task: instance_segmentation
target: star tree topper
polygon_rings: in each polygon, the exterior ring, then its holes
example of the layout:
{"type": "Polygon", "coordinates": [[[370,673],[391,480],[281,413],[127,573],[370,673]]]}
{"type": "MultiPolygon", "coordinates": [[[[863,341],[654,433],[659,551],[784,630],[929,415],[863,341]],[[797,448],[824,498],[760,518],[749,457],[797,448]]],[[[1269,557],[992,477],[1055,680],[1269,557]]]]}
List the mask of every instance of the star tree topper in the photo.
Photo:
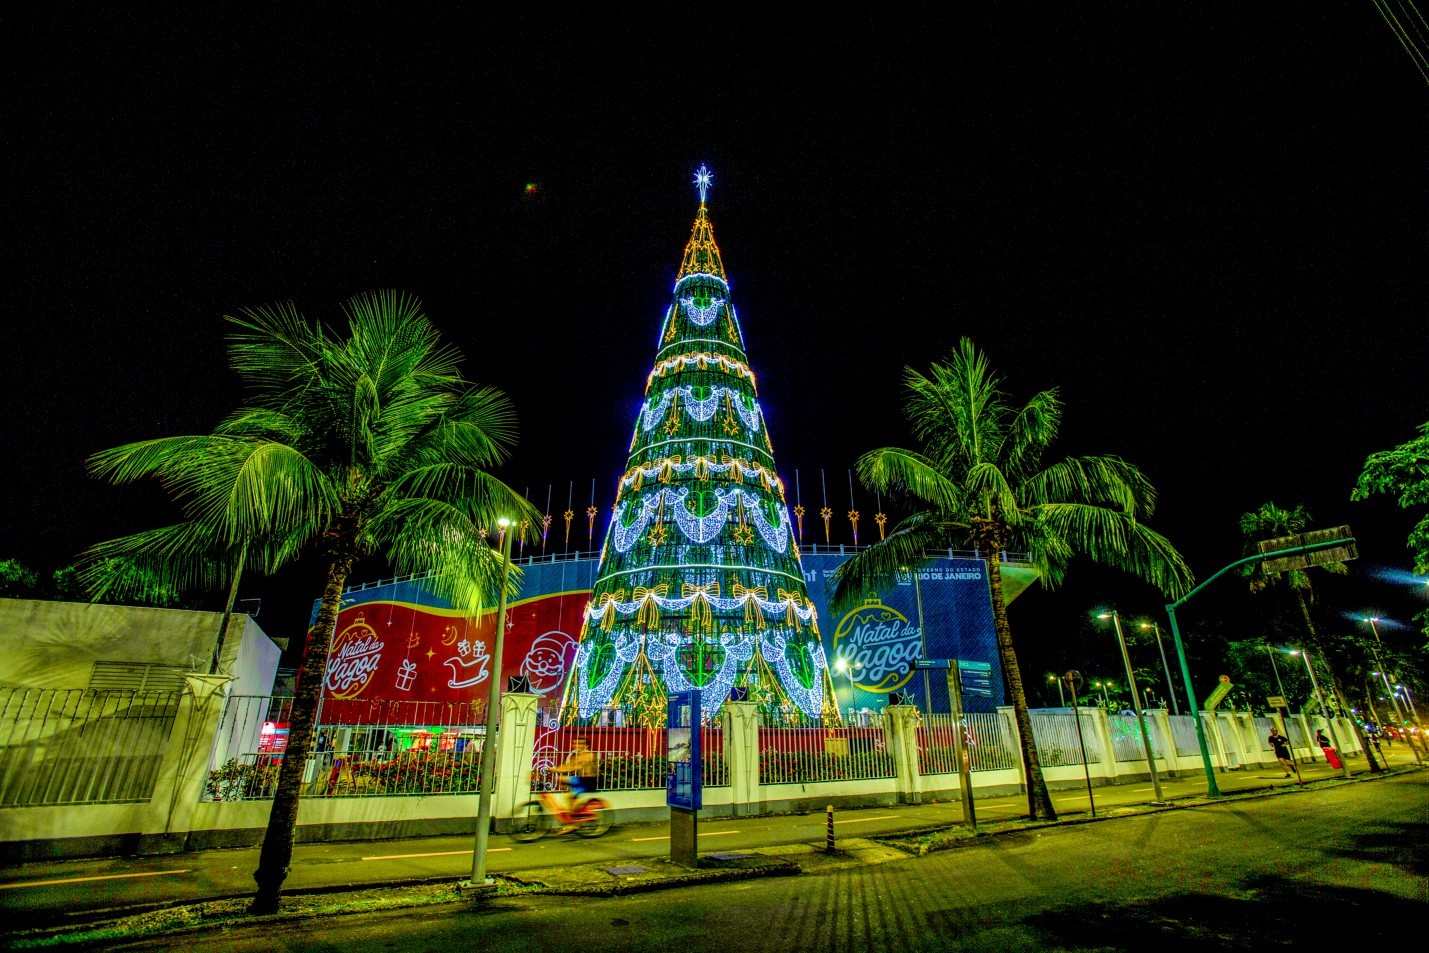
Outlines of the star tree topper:
{"type": "Polygon", "coordinates": [[[712,182],[712,172],[703,163],[695,174],[694,183],[699,190],[701,203],[704,204],[706,200],[707,191],[712,182]]]}

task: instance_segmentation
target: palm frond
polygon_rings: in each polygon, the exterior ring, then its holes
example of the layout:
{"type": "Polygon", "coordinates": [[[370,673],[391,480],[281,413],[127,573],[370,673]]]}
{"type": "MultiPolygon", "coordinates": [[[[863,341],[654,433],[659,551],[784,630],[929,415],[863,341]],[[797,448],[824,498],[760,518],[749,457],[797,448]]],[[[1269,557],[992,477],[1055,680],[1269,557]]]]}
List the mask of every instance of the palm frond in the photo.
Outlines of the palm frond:
{"type": "Polygon", "coordinates": [[[1055,387],[1037,393],[1008,421],[1001,445],[988,457],[1000,463],[1011,482],[1019,482],[1023,476],[1037,468],[1047,448],[1059,433],[1063,406],[1055,387]]]}
{"type": "Polygon", "coordinates": [[[191,522],[156,528],[95,544],[84,551],[76,562],[78,580],[85,591],[95,601],[115,598],[149,600],[157,589],[166,587],[176,592],[196,591],[215,592],[227,584],[236,561],[236,550],[216,551],[203,527],[191,522]]]}
{"type": "Polygon", "coordinates": [[[962,338],[955,353],[944,362],[934,364],[926,376],[910,368],[905,369],[904,380],[909,392],[905,412],[916,436],[924,443],[928,456],[938,462],[939,468],[955,476],[962,470],[976,462],[992,459],[1003,441],[1008,411],[997,378],[984,355],[980,353],[968,338],[962,338]]]}
{"type": "Polygon", "coordinates": [[[843,611],[858,604],[869,595],[893,585],[902,573],[925,564],[929,561],[928,552],[949,548],[957,528],[939,520],[933,513],[920,513],[902,520],[889,532],[886,538],[857,553],[834,570],[831,576],[830,606],[835,611],[843,611]]]}
{"type": "Polygon", "coordinates": [[[240,329],[229,335],[229,364],[254,391],[269,396],[286,393],[305,382],[319,363],[329,342],[321,325],[304,318],[292,302],[242,309],[241,316],[225,315],[225,320],[240,329]]]}
{"type": "MultiPolygon", "coordinates": [[[[1048,536],[1059,538],[1063,545],[1103,565],[1128,572],[1155,586],[1168,597],[1178,597],[1189,591],[1195,579],[1177,550],[1166,538],[1122,513],[1099,506],[1070,503],[1046,503],[1034,507],[1036,518],[1048,536]]],[[[1050,541],[1040,543],[1045,548],[1050,541]]]]}
{"type": "Polygon", "coordinates": [[[864,453],[856,463],[856,470],[862,483],[868,488],[877,492],[914,498],[943,513],[960,513],[963,508],[964,494],[961,488],[937,468],[933,461],[920,454],[896,448],[885,448],[864,453]]]}
{"type": "Polygon", "coordinates": [[[1083,456],[1061,460],[1029,478],[1022,487],[1023,500],[1028,504],[1043,503],[1079,502],[1113,507],[1129,516],[1144,520],[1155,510],[1156,492],[1140,469],[1116,456],[1083,456]]]}
{"type": "Polygon", "coordinates": [[[1016,525],[1020,520],[1017,498],[999,466],[992,462],[984,461],[971,466],[966,473],[963,485],[969,504],[977,507],[979,516],[988,517],[997,512],[1011,525],[1016,525]]]}

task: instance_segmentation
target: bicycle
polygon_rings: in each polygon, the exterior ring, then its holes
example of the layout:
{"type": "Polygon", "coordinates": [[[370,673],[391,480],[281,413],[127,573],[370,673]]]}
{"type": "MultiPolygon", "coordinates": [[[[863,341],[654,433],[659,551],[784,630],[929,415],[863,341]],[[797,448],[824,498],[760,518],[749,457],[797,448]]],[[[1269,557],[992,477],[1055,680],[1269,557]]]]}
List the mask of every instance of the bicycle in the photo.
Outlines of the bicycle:
{"type": "Polygon", "coordinates": [[[547,792],[529,801],[519,810],[511,836],[519,843],[531,843],[552,832],[558,824],[571,826],[578,835],[589,838],[601,836],[611,828],[609,803],[598,797],[590,797],[578,802],[574,811],[567,810],[560,795],[547,792]]]}

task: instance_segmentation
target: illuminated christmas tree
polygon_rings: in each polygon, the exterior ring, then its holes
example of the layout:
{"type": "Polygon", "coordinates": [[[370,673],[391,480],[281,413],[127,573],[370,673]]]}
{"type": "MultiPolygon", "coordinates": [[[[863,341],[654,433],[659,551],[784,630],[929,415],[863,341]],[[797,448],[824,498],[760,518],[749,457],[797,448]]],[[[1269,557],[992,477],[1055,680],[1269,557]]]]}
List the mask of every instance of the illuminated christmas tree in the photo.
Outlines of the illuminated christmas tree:
{"type": "Polygon", "coordinates": [[[662,699],[667,692],[701,688],[704,711],[713,712],[739,686],[766,708],[836,718],[827,664],[804,579],[781,480],[775,470],[771,442],[705,201],[712,176],[703,165],[695,177],[701,201],[660,330],[659,342],[615,504],[565,701],[567,717],[588,719],[613,703],[635,711],[642,722],[663,717],[662,699]]]}

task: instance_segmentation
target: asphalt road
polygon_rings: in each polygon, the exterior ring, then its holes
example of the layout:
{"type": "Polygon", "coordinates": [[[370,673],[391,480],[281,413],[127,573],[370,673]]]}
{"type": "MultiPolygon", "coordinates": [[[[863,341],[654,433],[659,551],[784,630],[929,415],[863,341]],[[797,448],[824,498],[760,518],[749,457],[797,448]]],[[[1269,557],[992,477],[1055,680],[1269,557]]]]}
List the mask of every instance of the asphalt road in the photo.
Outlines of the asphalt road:
{"type": "MultiPolygon", "coordinates": [[[[116,858],[19,865],[0,872],[0,912],[13,925],[53,922],[112,908],[239,895],[251,892],[258,851],[248,849],[141,858],[116,858]]],[[[388,841],[301,845],[296,851],[288,889],[463,876],[470,868],[470,836],[388,841]]],[[[511,872],[576,863],[627,862],[668,853],[667,829],[658,824],[618,828],[600,840],[557,838],[523,846],[499,835],[491,839],[488,868],[494,872],[511,872]]],[[[825,816],[814,814],[701,821],[702,849],[711,851],[823,842],[825,816]]],[[[866,836],[962,820],[958,802],[838,812],[835,829],[838,836],[866,836]]],[[[1287,784],[1278,771],[1265,769],[1218,774],[1223,790],[1287,784]]],[[[1150,782],[1095,789],[1098,806],[1151,800],[1150,782]]],[[[1019,795],[977,801],[980,819],[1011,818],[1025,813],[1025,799],[1019,795]]],[[[1204,792],[1204,777],[1184,777],[1162,784],[1167,797],[1204,792]]],[[[1085,790],[1054,791],[1054,799],[1063,813],[1087,810],[1085,790]]],[[[1323,765],[1305,768],[1306,779],[1331,777],[1337,774],[1323,765]]]]}
{"type": "Polygon", "coordinates": [[[458,904],[306,922],[282,928],[237,929],[130,945],[122,949],[218,948],[243,953],[278,950],[505,951],[599,950],[718,951],[968,950],[1189,951],[1345,950],[1393,940],[1396,948],[1419,948],[1429,912],[1429,773],[1417,772],[1368,783],[1334,786],[1275,797],[1001,836],[974,846],[870,866],[849,867],[795,877],[706,886],[621,898],[592,899],[543,896],[502,900],[485,908],[458,904]]]}

